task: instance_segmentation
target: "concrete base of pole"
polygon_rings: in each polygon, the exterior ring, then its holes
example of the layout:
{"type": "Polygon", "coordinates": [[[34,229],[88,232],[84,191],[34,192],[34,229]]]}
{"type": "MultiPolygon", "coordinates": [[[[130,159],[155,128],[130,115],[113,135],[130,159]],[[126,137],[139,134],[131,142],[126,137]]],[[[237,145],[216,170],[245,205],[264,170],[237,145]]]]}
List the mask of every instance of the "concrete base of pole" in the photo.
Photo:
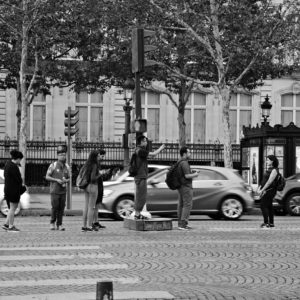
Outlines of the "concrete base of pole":
{"type": "Polygon", "coordinates": [[[146,220],[142,220],[124,219],[124,228],[127,228],[131,230],[142,231],[155,231],[172,230],[172,219],[166,218],[151,218],[153,219],[146,220]]]}
{"type": "Polygon", "coordinates": [[[103,281],[105,282],[97,282],[96,295],[96,300],[113,300],[113,283],[108,281],[103,281]]]}

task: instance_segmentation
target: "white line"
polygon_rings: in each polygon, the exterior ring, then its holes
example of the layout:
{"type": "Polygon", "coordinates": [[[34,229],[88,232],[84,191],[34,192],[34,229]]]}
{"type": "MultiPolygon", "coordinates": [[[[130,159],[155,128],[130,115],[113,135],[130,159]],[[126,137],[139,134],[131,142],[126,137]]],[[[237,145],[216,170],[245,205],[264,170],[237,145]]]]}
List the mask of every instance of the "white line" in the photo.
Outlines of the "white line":
{"type": "Polygon", "coordinates": [[[0,287],[3,288],[10,287],[27,286],[31,287],[40,286],[54,286],[77,285],[95,285],[97,282],[102,281],[110,281],[117,282],[121,284],[134,284],[139,282],[139,279],[136,277],[126,277],[114,278],[116,277],[109,278],[105,277],[105,278],[98,277],[96,278],[74,279],[42,280],[13,280],[1,281],[0,283],[0,287]]]}
{"type": "Polygon", "coordinates": [[[112,254],[96,254],[98,253],[86,254],[80,253],[76,255],[16,255],[4,256],[0,256],[0,261],[14,261],[19,260],[23,261],[28,260],[41,260],[62,259],[66,259],[83,258],[112,258],[112,254]]]}
{"type": "Polygon", "coordinates": [[[0,272],[21,272],[42,271],[62,271],[67,270],[65,271],[88,270],[109,270],[124,269],[128,269],[128,265],[124,264],[101,264],[97,265],[93,264],[95,265],[52,265],[36,266],[32,266],[10,267],[0,267],[0,272]]]}
{"type": "Polygon", "coordinates": [[[100,249],[100,247],[98,246],[56,246],[50,247],[52,246],[46,247],[41,247],[35,246],[37,247],[6,247],[4,248],[0,247],[0,251],[14,251],[33,250],[73,250],[91,250],[100,249]]]}
{"type": "MultiPolygon", "coordinates": [[[[63,300],[67,299],[78,300],[95,300],[96,292],[91,293],[80,293],[48,294],[40,294],[28,295],[2,296],[0,300],[63,300]]],[[[127,300],[140,299],[175,299],[169,292],[165,291],[135,291],[125,292],[127,291],[122,292],[114,291],[113,294],[113,298],[116,300],[124,300],[129,299],[127,300]]]]}

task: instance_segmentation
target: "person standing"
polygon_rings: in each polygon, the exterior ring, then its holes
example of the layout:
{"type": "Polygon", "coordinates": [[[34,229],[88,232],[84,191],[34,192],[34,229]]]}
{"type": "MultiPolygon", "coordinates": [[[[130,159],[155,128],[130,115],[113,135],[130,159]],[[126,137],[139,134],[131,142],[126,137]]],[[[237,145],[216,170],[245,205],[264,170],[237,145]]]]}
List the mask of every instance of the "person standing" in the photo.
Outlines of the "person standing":
{"type": "Polygon", "coordinates": [[[58,146],[57,151],[57,161],[50,164],[47,171],[46,176],[46,180],[50,182],[51,211],[50,230],[55,230],[55,229],[63,231],[66,229],[63,225],[63,218],[66,201],[67,183],[70,179],[70,169],[66,162],[66,147],[62,146],[58,146]]]}
{"type": "Polygon", "coordinates": [[[137,146],[135,150],[136,154],[136,158],[137,172],[136,176],[134,177],[135,185],[135,212],[134,219],[138,220],[139,219],[148,219],[142,215],[141,212],[143,208],[146,203],[147,193],[147,188],[148,166],[148,157],[151,156],[153,157],[157,155],[165,148],[164,144],[159,147],[156,151],[149,152],[148,147],[148,138],[143,135],[137,137],[137,146]]]}
{"type": "Polygon", "coordinates": [[[92,150],[84,166],[85,174],[89,182],[88,186],[84,189],[85,195],[85,203],[83,211],[83,226],[81,232],[98,231],[98,228],[92,226],[93,224],[95,209],[98,193],[98,181],[101,176],[99,172],[98,159],[99,152],[96,150],[92,150]]]}
{"type": "Polygon", "coordinates": [[[98,219],[98,213],[99,209],[102,204],[103,196],[103,190],[104,192],[103,185],[103,175],[107,173],[107,171],[103,170],[101,170],[101,160],[102,162],[106,153],[107,152],[103,149],[100,149],[97,157],[99,170],[99,174],[101,175],[98,179],[98,193],[95,207],[94,214],[93,222],[92,227],[95,228],[101,229],[106,228],[104,225],[101,225],[98,219]]]}
{"type": "Polygon", "coordinates": [[[177,211],[178,217],[178,230],[188,230],[192,228],[188,224],[190,213],[192,206],[193,193],[192,180],[198,176],[198,172],[191,170],[190,166],[188,161],[191,155],[190,150],[186,146],[182,146],[180,150],[180,160],[178,166],[178,171],[180,179],[181,185],[178,189],[178,207],[177,211]]]}
{"type": "Polygon", "coordinates": [[[274,155],[268,155],[266,161],[266,166],[267,168],[260,185],[257,191],[260,197],[260,206],[262,213],[264,222],[259,226],[262,228],[267,228],[274,227],[274,220],[273,203],[273,199],[277,192],[276,183],[276,179],[279,172],[278,169],[279,163],[277,157],[274,155]]]}
{"type": "Polygon", "coordinates": [[[19,168],[21,160],[23,159],[23,153],[17,150],[13,150],[10,152],[11,158],[5,165],[4,170],[4,195],[9,209],[5,224],[1,227],[9,232],[19,232],[20,230],[14,226],[14,219],[15,211],[19,204],[21,194],[24,192],[23,187],[23,182],[19,168]]]}

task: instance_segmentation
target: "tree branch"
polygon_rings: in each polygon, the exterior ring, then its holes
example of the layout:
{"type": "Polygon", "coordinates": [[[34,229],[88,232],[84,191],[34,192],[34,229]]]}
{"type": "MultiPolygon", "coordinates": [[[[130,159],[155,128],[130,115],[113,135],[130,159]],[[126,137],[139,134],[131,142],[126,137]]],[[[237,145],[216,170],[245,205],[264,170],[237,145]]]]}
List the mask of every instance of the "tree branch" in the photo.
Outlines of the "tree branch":
{"type": "Polygon", "coordinates": [[[203,38],[189,25],[184,21],[182,20],[178,14],[173,14],[167,11],[164,11],[163,8],[156,3],[155,4],[155,0],[150,0],[150,3],[162,14],[176,22],[185,28],[197,41],[204,45],[212,57],[214,59],[215,59],[215,55],[214,50],[211,45],[208,38],[203,38]]]}
{"type": "Polygon", "coordinates": [[[170,92],[166,89],[161,89],[163,88],[153,86],[152,82],[150,87],[146,87],[145,89],[146,91],[150,91],[159,92],[159,93],[167,95],[172,103],[173,103],[176,108],[178,108],[178,105],[175,100],[172,93],[170,92]]]}

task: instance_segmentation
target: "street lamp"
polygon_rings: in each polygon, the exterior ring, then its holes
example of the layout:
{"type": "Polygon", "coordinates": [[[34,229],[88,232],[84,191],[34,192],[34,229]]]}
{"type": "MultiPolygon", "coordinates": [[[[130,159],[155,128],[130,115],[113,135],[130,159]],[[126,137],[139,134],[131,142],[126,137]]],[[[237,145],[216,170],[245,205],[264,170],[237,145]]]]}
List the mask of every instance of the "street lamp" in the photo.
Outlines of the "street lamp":
{"type": "Polygon", "coordinates": [[[123,109],[125,113],[125,132],[123,136],[124,159],[124,167],[127,167],[129,164],[129,151],[128,138],[130,131],[130,115],[132,108],[131,104],[130,106],[130,101],[132,101],[133,93],[133,91],[135,87],[135,83],[133,79],[131,78],[127,78],[123,85],[124,95],[125,104],[123,107],[123,109]]]}
{"type": "Polygon", "coordinates": [[[272,107],[272,105],[269,101],[269,97],[270,96],[266,95],[265,100],[261,105],[262,112],[262,116],[264,119],[263,123],[264,125],[268,124],[267,122],[267,118],[268,119],[270,115],[270,111],[272,107]]]}

